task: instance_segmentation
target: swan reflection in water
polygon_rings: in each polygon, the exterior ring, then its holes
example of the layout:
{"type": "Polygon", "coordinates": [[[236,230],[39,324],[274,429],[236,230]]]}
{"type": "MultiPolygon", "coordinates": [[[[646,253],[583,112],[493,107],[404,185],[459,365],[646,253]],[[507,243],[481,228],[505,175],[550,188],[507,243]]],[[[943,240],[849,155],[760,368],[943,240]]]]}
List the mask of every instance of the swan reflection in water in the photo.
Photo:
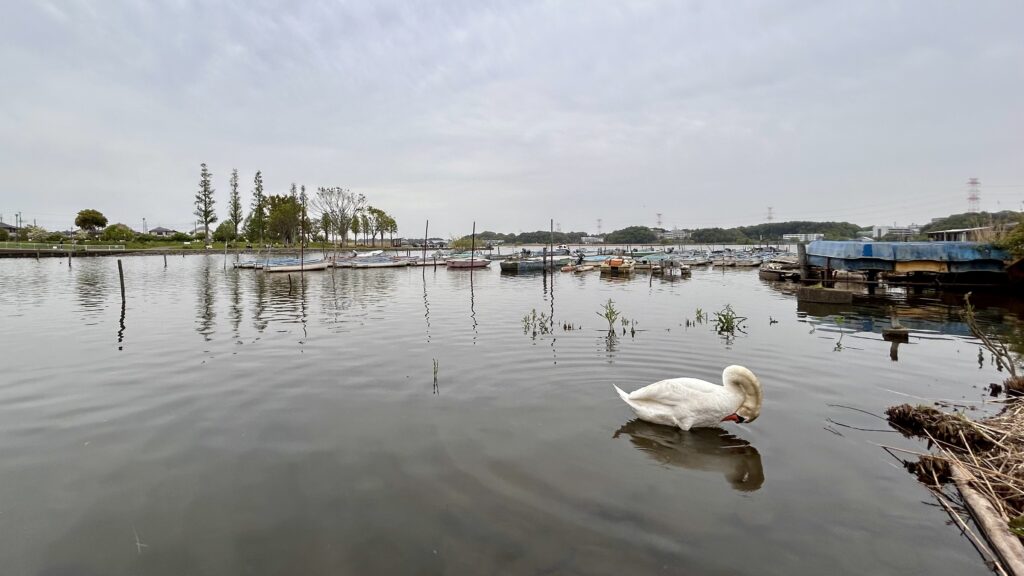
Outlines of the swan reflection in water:
{"type": "Polygon", "coordinates": [[[633,445],[659,463],[694,470],[722,473],[733,488],[740,491],[757,491],[764,482],[764,474],[759,451],[748,442],[729,433],[721,428],[696,428],[686,432],[677,428],[648,423],[635,418],[618,429],[612,437],[617,438],[622,434],[627,434],[633,445]]]}

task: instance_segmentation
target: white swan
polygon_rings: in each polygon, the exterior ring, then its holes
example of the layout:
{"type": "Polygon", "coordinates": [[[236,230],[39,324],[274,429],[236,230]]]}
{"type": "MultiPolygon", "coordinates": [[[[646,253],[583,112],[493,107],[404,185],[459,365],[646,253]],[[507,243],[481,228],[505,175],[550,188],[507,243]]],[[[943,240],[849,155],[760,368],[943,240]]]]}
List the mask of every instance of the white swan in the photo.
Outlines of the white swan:
{"type": "Polygon", "coordinates": [[[754,374],[745,367],[734,365],[724,368],[722,386],[693,378],[677,378],[660,381],[628,393],[613,385],[620,396],[633,410],[640,419],[652,423],[678,427],[684,431],[694,427],[713,427],[724,421],[741,423],[754,421],[759,415],[763,397],[760,383],[754,374]]]}

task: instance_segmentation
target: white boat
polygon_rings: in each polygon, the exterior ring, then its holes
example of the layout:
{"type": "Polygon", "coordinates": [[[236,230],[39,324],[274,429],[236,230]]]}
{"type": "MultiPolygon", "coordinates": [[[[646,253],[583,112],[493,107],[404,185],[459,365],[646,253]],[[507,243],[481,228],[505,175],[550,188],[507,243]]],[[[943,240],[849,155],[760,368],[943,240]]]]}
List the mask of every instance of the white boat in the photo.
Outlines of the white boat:
{"type": "Polygon", "coordinates": [[[358,258],[350,264],[352,268],[378,268],[401,267],[405,267],[409,265],[409,261],[405,259],[399,259],[383,256],[372,258],[358,258]]]}
{"type": "Polygon", "coordinates": [[[321,260],[285,262],[283,263],[275,263],[265,264],[262,269],[266,272],[301,272],[327,269],[331,264],[330,260],[321,260]]]}
{"type": "Polygon", "coordinates": [[[485,268],[489,266],[491,262],[489,259],[483,258],[477,258],[464,258],[450,259],[446,261],[446,266],[449,268],[465,269],[470,268],[485,268]]]}

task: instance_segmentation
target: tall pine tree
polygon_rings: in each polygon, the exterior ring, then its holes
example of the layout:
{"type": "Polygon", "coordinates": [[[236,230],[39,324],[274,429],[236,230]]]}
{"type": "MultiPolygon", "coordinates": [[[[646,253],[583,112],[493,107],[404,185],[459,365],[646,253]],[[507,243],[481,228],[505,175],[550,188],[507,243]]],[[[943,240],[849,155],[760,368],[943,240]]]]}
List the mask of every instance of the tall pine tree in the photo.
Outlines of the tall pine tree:
{"type": "Polygon", "coordinates": [[[263,181],[261,171],[257,171],[255,175],[252,201],[250,209],[249,223],[250,227],[248,240],[251,242],[257,239],[262,246],[264,237],[266,224],[265,220],[266,202],[263,191],[263,181]]]}
{"type": "Polygon", "coordinates": [[[238,234],[238,229],[243,217],[243,213],[238,186],[239,186],[238,169],[233,169],[230,181],[231,190],[229,199],[228,216],[232,223],[233,227],[233,238],[237,238],[238,234]]]}
{"type": "Polygon", "coordinates": [[[199,184],[199,190],[195,197],[195,215],[204,227],[204,237],[208,242],[209,236],[209,224],[213,223],[217,221],[217,217],[214,211],[215,200],[213,196],[214,192],[212,185],[212,173],[209,172],[205,163],[201,163],[201,180],[199,184]]]}

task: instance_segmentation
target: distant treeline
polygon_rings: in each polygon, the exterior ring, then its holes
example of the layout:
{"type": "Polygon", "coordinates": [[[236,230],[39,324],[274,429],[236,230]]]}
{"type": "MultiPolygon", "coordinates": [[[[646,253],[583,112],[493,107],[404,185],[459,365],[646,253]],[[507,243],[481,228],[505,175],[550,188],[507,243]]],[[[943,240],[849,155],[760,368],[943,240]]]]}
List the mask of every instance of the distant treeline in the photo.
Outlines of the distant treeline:
{"type": "MultiPolygon", "coordinates": [[[[790,221],[724,229],[720,228],[708,228],[692,230],[689,239],[684,242],[708,244],[743,244],[781,240],[784,234],[824,233],[826,239],[847,239],[856,238],[861,227],[848,222],[828,222],[790,221]]],[[[477,233],[477,241],[490,242],[499,240],[509,244],[545,244],[552,240],[556,244],[574,244],[582,242],[582,238],[594,234],[579,231],[565,232],[536,231],[516,234],[510,233],[506,234],[489,231],[477,233]]],[[[616,244],[653,244],[661,242],[672,243],[681,241],[677,239],[662,239],[658,230],[643,226],[631,226],[605,234],[603,238],[605,243],[616,244]]]]}
{"type": "MultiPolygon", "coordinates": [[[[673,244],[679,242],[698,244],[755,244],[761,242],[780,242],[785,234],[823,234],[826,240],[842,240],[857,239],[867,227],[848,222],[787,221],[728,228],[705,228],[689,230],[689,239],[663,238],[663,230],[642,226],[631,226],[603,234],[603,242],[610,244],[673,244]]],[[[998,228],[1018,222],[1023,214],[1013,211],[1003,211],[994,213],[987,212],[956,214],[935,221],[923,227],[916,239],[927,239],[926,232],[935,230],[991,226],[998,228]]],[[[550,241],[556,244],[581,244],[584,237],[597,236],[593,232],[579,231],[566,232],[543,230],[530,232],[508,233],[485,231],[477,234],[478,242],[491,242],[499,240],[507,244],[546,244],[550,241]]],[[[469,236],[464,238],[468,246],[469,236]]]]}
{"type": "Polygon", "coordinates": [[[956,229],[984,227],[992,226],[997,228],[1007,224],[1015,224],[1021,220],[1022,213],[1014,211],[1006,210],[992,213],[988,212],[964,213],[951,215],[947,217],[935,220],[927,225],[921,227],[921,235],[930,231],[956,229]]]}
{"type": "Polygon", "coordinates": [[[709,228],[692,230],[691,241],[697,243],[734,243],[738,244],[774,241],[781,240],[784,234],[810,234],[821,233],[828,240],[852,239],[858,236],[857,232],[863,228],[856,224],[844,222],[790,221],[786,222],[770,223],[724,229],[720,228],[709,228]]]}

